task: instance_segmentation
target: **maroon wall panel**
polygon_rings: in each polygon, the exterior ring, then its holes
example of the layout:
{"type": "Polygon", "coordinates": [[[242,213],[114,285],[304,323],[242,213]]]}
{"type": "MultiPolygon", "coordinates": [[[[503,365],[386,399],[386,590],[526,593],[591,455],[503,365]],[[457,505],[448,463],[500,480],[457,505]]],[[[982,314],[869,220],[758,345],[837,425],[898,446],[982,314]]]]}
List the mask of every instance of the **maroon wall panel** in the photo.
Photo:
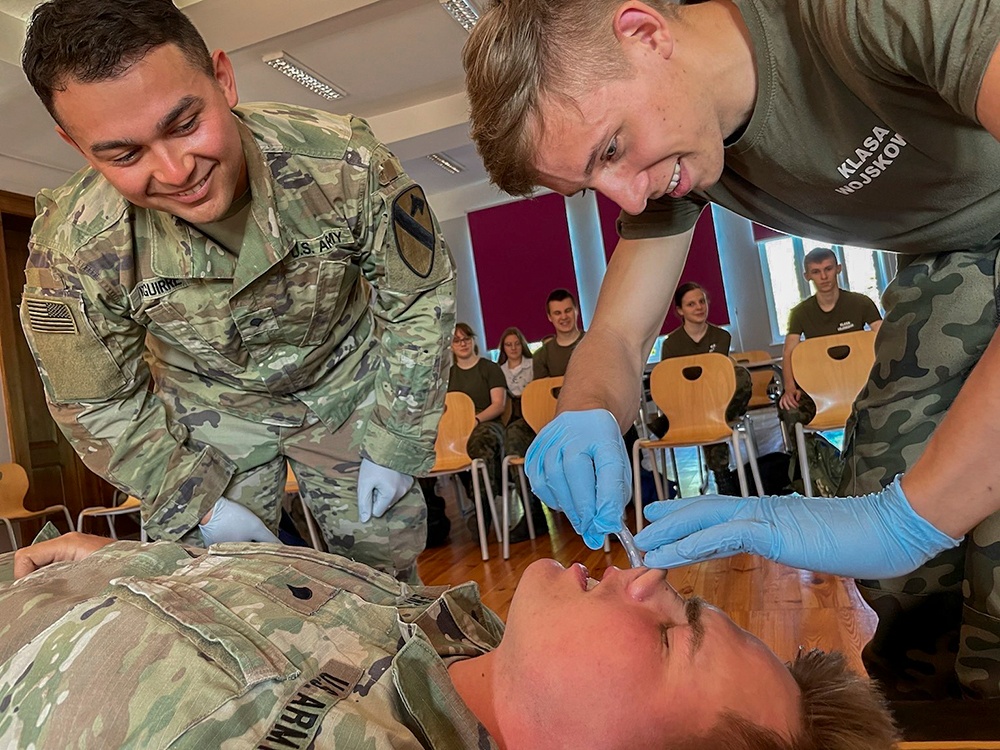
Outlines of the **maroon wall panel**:
{"type": "Polygon", "coordinates": [[[528,200],[523,200],[470,213],[468,218],[487,340],[480,343],[481,350],[497,347],[501,333],[508,326],[519,326],[529,341],[536,341],[553,332],[545,314],[545,299],[554,288],[565,287],[578,296],[564,198],[557,194],[547,194],[528,200]]]}
{"type": "MultiPolygon", "coordinates": [[[[691,281],[702,284],[711,299],[709,321],[716,325],[725,325],[729,323],[728,309],[723,282],[716,235],[711,211],[707,207],[699,217],[686,263],[680,278],[680,283],[691,281]]],[[[614,202],[599,193],[597,197],[606,255],[610,259],[618,240],[616,222],[620,209],[614,202]]],[[[670,309],[661,331],[667,334],[680,324],[671,304],[670,309]]],[[[672,297],[674,291],[665,289],[664,294],[672,297]]]]}

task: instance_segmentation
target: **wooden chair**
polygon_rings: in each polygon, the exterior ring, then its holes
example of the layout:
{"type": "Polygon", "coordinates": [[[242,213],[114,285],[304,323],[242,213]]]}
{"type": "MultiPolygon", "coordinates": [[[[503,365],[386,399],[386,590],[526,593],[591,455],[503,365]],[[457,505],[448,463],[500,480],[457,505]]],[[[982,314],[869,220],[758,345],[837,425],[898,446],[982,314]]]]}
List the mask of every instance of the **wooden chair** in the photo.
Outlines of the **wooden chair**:
{"type": "Polygon", "coordinates": [[[805,431],[816,432],[844,427],[850,415],[853,402],[866,383],[874,362],[874,347],[875,333],[871,331],[855,331],[847,333],[807,339],[798,344],[792,352],[792,368],[797,386],[808,394],[816,404],[816,415],[807,425],[795,424],[795,435],[805,496],[812,496],[813,491],[805,449],[805,431]]]}
{"type": "MultiPolygon", "coordinates": [[[[466,447],[468,439],[475,426],[475,408],[470,396],[459,392],[448,392],[445,401],[445,409],[438,426],[438,432],[435,444],[436,462],[427,476],[432,477],[451,475],[455,478],[456,490],[460,492],[456,474],[471,469],[481,553],[483,561],[489,560],[486,531],[483,515],[480,484],[480,477],[484,483],[495,526],[499,527],[493,494],[486,465],[481,459],[473,459],[468,455],[466,447]]],[[[503,539],[500,528],[496,528],[497,538],[501,545],[503,539]]]]}
{"type": "MultiPolygon", "coordinates": [[[[557,400],[556,391],[562,386],[563,376],[533,380],[525,387],[521,397],[521,406],[523,418],[536,434],[555,417],[557,400]]],[[[536,539],[536,534],[530,504],[530,498],[528,486],[524,471],[524,458],[516,455],[506,455],[503,460],[501,473],[503,490],[502,501],[503,509],[502,552],[503,559],[509,559],[509,490],[508,479],[510,470],[516,467],[521,493],[521,499],[525,514],[530,539],[536,539]]]]}
{"type": "Polygon", "coordinates": [[[38,511],[31,511],[24,507],[24,500],[28,491],[29,484],[27,474],[23,467],[16,463],[0,463],[0,518],[6,526],[9,536],[12,550],[16,550],[19,545],[11,522],[18,523],[22,521],[38,518],[60,512],[64,513],[69,531],[75,529],[67,507],[61,504],[48,506],[38,511]]]}
{"type": "MultiPolygon", "coordinates": [[[[748,495],[748,486],[739,445],[741,437],[745,440],[752,471],[758,487],[762,486],[755,455],[749,436],[727,423],[725,414],[736,388],[735,374],[732,361],[726,356],[716,353],[671,358],[662,361],[655,366],[651,374],[650,390],[653,400],[669,421],[669,429],[662,439],[637,441],[633,447],[633,497],[635,506],[637,531],[642,531],[643,525],[640,468],[641,452],[682,447],[702,446],[727,441],[732,448],[743,497],[748,495]]],[[[654,460],[652,464],[659,500],[664,498],[662,484],[654,460]]]]}
{"type": "Polygon", "coordinates": [[[117,504],[110,506],[96,506],[84,508],[79,514],[76,528],[78,532],[83,532],[83,523],[85,518],[92,518],[103,517],[107,519],[111,538],[118,539],[114,523],[115,516],[133,513],[139,514],[140,532],[140,538],[143,542],[147,541],[147,536],[141,520],[141,501],[134,496],[116,492],[114,497],[117,504]],[[122,502],[117,501],[122,497],[126,498],[122,502]]]}

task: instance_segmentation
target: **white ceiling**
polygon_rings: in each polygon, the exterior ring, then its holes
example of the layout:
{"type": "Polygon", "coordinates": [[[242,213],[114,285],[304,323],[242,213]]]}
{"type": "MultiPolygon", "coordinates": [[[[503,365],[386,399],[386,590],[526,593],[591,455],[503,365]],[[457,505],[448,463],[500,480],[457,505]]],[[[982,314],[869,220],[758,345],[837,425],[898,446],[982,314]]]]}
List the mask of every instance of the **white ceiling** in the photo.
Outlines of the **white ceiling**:
{"type": "MultiPolygon", "coordinates": [[[[488,184],[482,165],[467,135],[467,104],[464,91],[460,49],[468,35],[435,0],[176,0],[203,34],[210,49],[223,48],[234,61],[241,101],[281,101],[366,117],[379,137],[394,150],[411,176],[423,185],[442,221],[508,199],[488,184]],[[344,90],[347,97],[330,103],[302,88],[261,62],[263,56],[282,49],[344,90]],[[424,157],[438,151],[467,168],[460,175],[450,175],[424,157]]],[[[26,81],[19,65],[25,22],[38,0],[0,0],[0,189],[27,194],[60,184],[83,164],[82,159],[56,136],[51,120],[26,81]]]]}

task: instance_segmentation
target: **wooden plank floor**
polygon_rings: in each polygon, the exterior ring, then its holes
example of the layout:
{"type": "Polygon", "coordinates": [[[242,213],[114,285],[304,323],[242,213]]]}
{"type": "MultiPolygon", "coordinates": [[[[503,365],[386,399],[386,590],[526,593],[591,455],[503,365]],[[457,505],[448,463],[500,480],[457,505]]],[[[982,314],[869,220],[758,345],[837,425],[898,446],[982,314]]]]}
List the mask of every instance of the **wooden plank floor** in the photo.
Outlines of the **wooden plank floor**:
{"type": "MultiPolygon", "coordinates": [[[[727,612],[738,624],[756,634],[784,660],[792,659],[800,647],[843,651],[857,671],[863,673],[859,652],[874,631],[876,618],[857,593],[852,580],[789,568],[754,556],[742,555],[724,560],[709,562],[669,571],[668,580],[683,596],[698,595],[727,612]]],[[[551,534],[511,546],[511,559],[503,561],[495,535],[491,536],[490,561],[482,562],[477,541],[472,539],[451,496],[447,510],[452,522],[451,543],[443,547],[426,550],[419,559],[419,573],[426,584],[454,584],[469,580],[479,582],[484,603],[499,614],[505,617],[515,588],[524,568],[539,557],[551,557],[565,565],[578,561],[586,565],[593,577],[599,577],[607,566],[628,567],[624,551],[614,539],[610,553],[588,549],[563,515],[547,512],[551,534]]]]}

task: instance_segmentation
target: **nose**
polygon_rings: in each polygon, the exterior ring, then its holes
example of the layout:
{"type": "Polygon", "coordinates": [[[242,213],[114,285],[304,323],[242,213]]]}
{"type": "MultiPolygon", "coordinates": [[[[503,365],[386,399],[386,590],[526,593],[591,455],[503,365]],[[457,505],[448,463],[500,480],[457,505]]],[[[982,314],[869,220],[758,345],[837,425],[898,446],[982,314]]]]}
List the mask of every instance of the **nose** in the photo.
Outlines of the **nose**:
{"type": "Polygon", "coordinates": [[[195,164],[194,157],[180,144],[163,143],[152,149],[156,160],[152,177],[159,183],[170,186],[187,187],[194,170],[195,164]]]}
{"type": "Polygon", "coordinates": [[[594,188],[616,203],[627,213],[634,215],[641,214],[645,207],[648,197],[648,180],[643,173],[632,176],[626,175],[616,171],[602,171],[594,183],[594,188]]]}

